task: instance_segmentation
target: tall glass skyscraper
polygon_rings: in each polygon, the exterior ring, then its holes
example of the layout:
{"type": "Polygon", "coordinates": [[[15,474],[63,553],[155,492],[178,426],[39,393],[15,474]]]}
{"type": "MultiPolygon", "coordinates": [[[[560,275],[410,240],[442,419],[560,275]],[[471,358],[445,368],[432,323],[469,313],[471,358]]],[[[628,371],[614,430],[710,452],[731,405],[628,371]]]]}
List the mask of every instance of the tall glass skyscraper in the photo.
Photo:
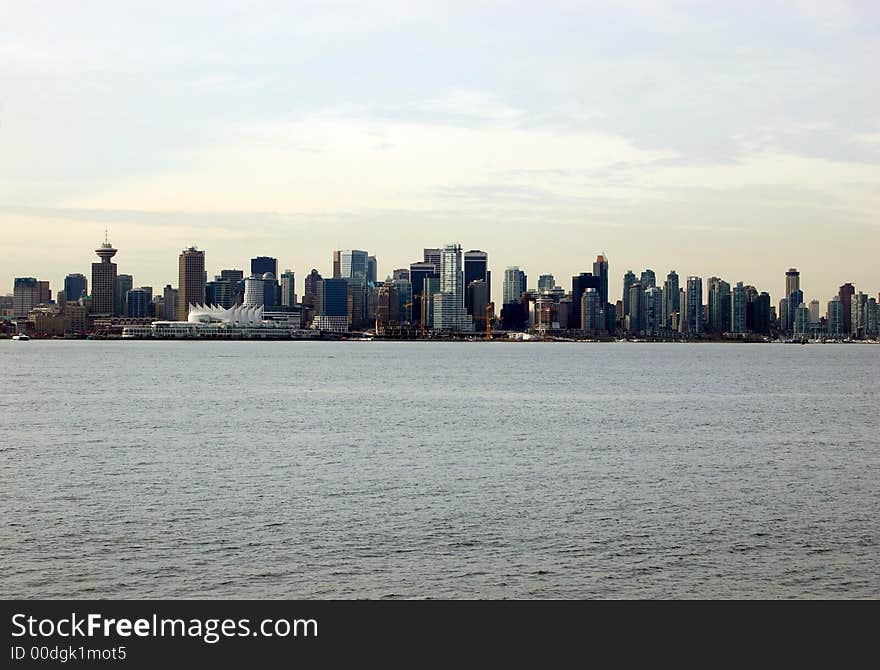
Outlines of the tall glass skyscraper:
{"type": "Polygon", "coordinates": [[[88,279],[82,274],[77,273],[67,275],[64,281],[65,300],[68,302],[77,302],[83,294],[88,295],[88,279]]]}
{"type": "Polygon", "coordinates": [[[463,275],[461,246],[457,244],[445,244],[441,252],[440,265],[440,293],[435,296],[434,328],[441,331],[462,332],[472,332],[472,318],[466,311],[464,305],[463,275]]]}
{"type": "Polygon", "coordinates": [[[464,271],[465,306],[468,313],[473,315],[473,306],[470,301],[469,292],[466,291],[467,287],[474,281],[484,281],[489,287],[491,296],[491,287],[489,283],[490,274],[488,270],[488,256],[487,252],[479,250],[469,250],[463,254],[464,271]]]}
{"type": "Polygon", "coordinates": [[[525,276],[518,266],[512,266],[505,269],[503,285],[503,305],[520,303],[522,294],[526,291],[525,280],[525,276]]]}
{"type": "Polygon", "coordinates": [[[681,327],[681,332],[691,335],[696,335],[704,333],[703,316],[702,289],[702,279],[697,276],[688,276],[686,280],[686,287],[684,295],[685,303],[682,310],[681,327]]]}

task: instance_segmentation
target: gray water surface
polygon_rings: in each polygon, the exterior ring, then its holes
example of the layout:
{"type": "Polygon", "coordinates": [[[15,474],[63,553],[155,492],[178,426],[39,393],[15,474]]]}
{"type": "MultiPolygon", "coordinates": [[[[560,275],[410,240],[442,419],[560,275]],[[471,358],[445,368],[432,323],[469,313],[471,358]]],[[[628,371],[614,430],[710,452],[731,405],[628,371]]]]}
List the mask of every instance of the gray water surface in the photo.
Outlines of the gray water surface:
{"type": "Polygon", "coordinates": [[[0,597],[89,598],[880,598],[880,347],[863,345],[272,342],[32,342],[0,341],[0,597]]]}

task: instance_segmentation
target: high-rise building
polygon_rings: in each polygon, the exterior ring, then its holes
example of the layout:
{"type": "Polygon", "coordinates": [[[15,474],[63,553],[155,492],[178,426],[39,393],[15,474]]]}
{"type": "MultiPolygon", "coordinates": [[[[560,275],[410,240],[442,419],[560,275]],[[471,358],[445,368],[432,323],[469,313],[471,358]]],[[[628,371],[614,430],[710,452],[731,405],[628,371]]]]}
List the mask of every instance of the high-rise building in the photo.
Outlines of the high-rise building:
{"type": "Polygon", "coordinates": [[[843,322],[844,314],[842,301],[839,295],[834,297],[827,303],[827,317],[826,330],[828,335],[835,338],[842,337],[845,333],[843,322]]]}
{"type": "Polygon", "coordinates": [[[656,286],[656,276],[654,271],[650,269],[647,269],[642,272],[639,280],[644,290],[656,286]]]}
{"type": "Polygon", "coordinates": [[[392,276],[392,280],[399,280],[401,279],[406,280],[410,280],[410,272],[408,268],[399,268],[393,270],[392,276]]]}
{"type": "Polygon", "coordinates": [[[111,260],[118,251],[112,247],[105,234],[105,240],[95,252],[101,260],[91,265],[91,284],[92,288],[91,299],[91,314],[105,316],[112,316],[114,312],[117,265],[111,260]]]}
{"type": "Polygon", "coordinates": [[[877,338],[880,333],[880,306],[874,297],[869,297],[867,303],[867,313],[866,336],[870,338],[877,338]]]}
{"type": "Polygon", "coordinates": [[[663,310],[663,290],[656,286],[649,286],[643,293],[641,297],[643,304],[641,312],[642,316],[640,320],[642,330],[646,336],[655,337],[659,336],[664,328],[662,320],[663,310]]]}
{"type": "Polygon", "coordinates": [[[128,313],[126,300],[128,291],[133,290],[133,276],[126,274],[118,274],[114,283],[114,309],[113,314],[116,316],[126,316],[128,313]]]}
{"type": "Polygon", "coordinates": [[[339,267],[340,277],[349,280],[349,283],[356,283],[361,285],[365,285],[367,281],[368,267],[368,260],[369,256],[368,252],[361,250],[342,250],[338,252],[339,256],[339,267]]]}
{"type": "Polygon", "coordinates": [[[731,316],[730,331],[737,334],[746,333],[748,329],[747,320],[748,294],[743,282],[737,282],[732,292],[731,316]]]}
{"type": "Polygon", "coordinates": [[[609,268],[608,261],[604,254],[600,254],[593,264],[593,269],[592,276],[599,278],[599,297],[600,303],[604,306],[608,301],[608,270],[609,268]]]}
{"type": "Polygon", "coordinates": [[[149,309],[152,298],[152,290],[145,287],[131,289],[127,291],[125,303],[126,309],[125,316],[132,318],[144,318],[149,316],[149,309]]]}
{"type": "Polygon", "coordinates": [[[785,290],[784,297],[790,297],[792,293],[800,289],[799,278],[799,271],[795,268],[791,268],[787,270],[785,277],[785,290]]]}
{"type": "Polygon", "coordinates": [[[323,279],[319,272],[314,267],[306,277],[304,283],[303,306],[312,308],[316,314],[320,314],[320,298],[322,291],[322,285],[323,279]]]}
{"type": "Polygon", "coordinates": [[[296,303],[295,275],[293,271],[287,268],[281,276],[281,305],[287,307],[293,307],[296,303]]]}
{"type": "Polygon", "coordinates": [[[258,275],[262,276],[266,273],[271,273],[274,277],[278,277],[277,259],[273,257],[259,256],[251,259],[251,275],[258,275]]]}
{"type": "Polygon", "coordinates": [[[664,296],[664,311],[663,316],[664,328],[673,329],[672,321],[674,316],[680,314],[680,295],[679,278],[676,272],[672,269],[668,274],[663,286],[664,296]]]}
{"type": "Polygon", "coordinates": [[[503,304],[507,305],[521,302],[521,296],[526,291],[525,276],[518,266],[512,266],[505,269],[503,285],[503,304]]]}
{"type": "Polygon", "coordinates": [[[702,289],[702,279],[697,276],[688,276],[686,279],[685,302],[682,308],[682,316],[681,320],[682,332],[692,336],[704,333],[703,316],[702,289]]]}
{"type": "Polygon", "coordinates": [[[850,327],[851,336],[855,339],[862,339],[866,337],[868,316],[867,310],[868,304],[868,295],[860,291],[851,297],[851,329],[850,327]]]}
{"type": "Polygon", "coordinates": [[[181,252],[179,256],[178,310],[177,315],[178,321],[187,321],[188,319],[190,305],[200,305],[205,303],[205,286],[206,282],[205,267],[205,252],[193,247],[189,247],[181,252]]]}
{"type": "Polygon", "coordinates": [[[178,290],[169,284],[163,288],[163,297],[164,319],[168,321],[176,321],[178,314],[178,290]]]}
{"type": "MultiPolygon", "coordinates": [[[[425,280],[430,277],[439,279],[439,268],[435,267],[433,263],[428,263],[420,261],[411,264],[409,268],[413,294],[412,303],[413,301],[412,310],[413,323],[421,325],[424,309],[423,297],[425,292],[425,280]]],[[[430,328],[431,323],[426,321],[425,326],[430,328]]]]}
{"type": "Polygon", "coordinates": [[[245,289],[243,307],[255,307],[266,306],[265,300],[266,296],[266,289],[264,280],[262,275],[254,274],[244,280],[245,289]]]}
{"type": "Polygon", "coordinates": [[[440,293],[434,296],[434,330],[454,332],[472,332],[472,317],[465,311],[464,302],[463,271],[461,246],[457,244],[445,244],[441,252],[440,275],[440,293]]]}
{"type": "Polygon", "coordinates": [[[214,281],[206,283],[205,290],[205,300],[207,305],[216,305],[227,309],[238,303],[234,302],[233,283],[227,279],[223,279],[222,276],[216,276],[214,281]]]}
{"type": "MultiPolygon", "coordinates": [[[[470,250],[463,253],[464,275],[464,286],[467,287],[474,281],[484,281],[491,291],[489,284],[488,256],[487,252],[479,250],[470,250]]],[[[465,306],[467,313],[474,315],[473,307],[470,301],[469,292],[465,292],[465,306]]]]}
{"type": "Polygon", "coordinates": [[[342,278],[341,269],[341,254],[342,252],[338,250],[334,250],[332,253],[332,278],[342,278]]]}
{"type": "Polygon", "coordinates": [[[377,284],[377,260],[375,255],[369,255],[367,261],[367,283],[373,285],[377,284]]]}
{"type": "Polygon", "coordinates": [[[21,318],[26,317],[31,310],[39,304],[39,290],[36,278],[30,277],[18,277],[14,279],[13,306],[13,316],[21,318]]]}
{"type": "Polygon", "coordinates": [[[339,332],[344,332],[348,329],[349,293],[348,287],[349,283],[348,279],[342,278],[331,278],[321,280],[320,313],[313,319],[312,328],[328,331],[339,332]]]}
{"type": "Polygon", "coordinates": [[[810,320],[811,324],[820,324],[820,304],[819,300],[814,299],[809,302],[810,320]]]}
{"type": "Polygon", "coordinates": [[[720,334],[731,331],[731,289],[729,283],[716,277],[711,277],[708,281],[708,305],[709,319],[708,328],[710,332],[720,334]]]}
{"type": "Polygon", "coordinates": [[[475,331],[482,332],[486,331],[487,310],[490,300],[488,283],[485,280],[479,279],[471,282],[467,285],[467,291],[469,298],[475,331]]]}
{"type": "Polygon", "coordinates": [[[634,273],[629,269],[625,274],[623,280],[623,293],[622,297],[623,301],[624,320],[631,314],[630,300],[630,288],[637,280],[634,273]]]}
{"type": "Polygon", "coordinates": [[[84,274],[74,273],[76,274],[69,274],[65,277],[64,284],[65,300],[68,302],[76,302],[84,295],[88,295],[88,281],[84,274]]]}
{"type": "MultiPolygon", "coordinates": [[[[587,288],[595,288],[599,293],[599,298],[601,302],[602,278],[589,272],[583,272],[578,275],[572,277],[571,300],[571,317],[570,321],[573,327],[580,328],[583,322],[583,316],[581,315],[582,297],[587,288]]],[[[597,311],[603,307],[601,305],[596,307],[597,311]]]]}
{"type": "Polygon", "coordinates": [[[426,263],[430,263],[434,265],[439,275],[441,262],[441,250],[438,248],[425,248],[423,251],[423,261],[426,263]]]}
{"type": "Polygon", "coordinates": [[[853,284],[849,283],[845,283],[839,287],[838,295],[842,306],[843,330],[844,333],[851,333],[851,303],[852,297],[855,293],[855,288],[853,284]]]}
{"type": "Polygon", "coordinates": [[[401,324],[412,324],[412,305],[413,301],[412,292],[412,284],[409,279],[404,278],[392,279],[395,293],[398,301],[398,311],[399,319],[401,324]]]}
{"type": "Polygon", "coordinates": [[[425,277],[423,285],[422,304],[422,312],[425,328],[434,328],[434,306],[435,304],[434,297],[440,293],[440,279],[438,270],[438,275],[425,277]]]}
{"type": "Polygon", "coordinates": [[[810,318],[809,309],[806,304],[800,303],[795,309],[793,324],[793,332],[795,336],[804,337],[810,334],[810,318]]]}
{"type": "MultiPolygon", "coordinates": [[[[231,295],[231,305],[239,305],[243,304],[244,298],[244,270],[232,269],[221,270],[219,277],[221,280],[228,281],[230,285],[231,295]]],[[[176,316],[176,310],[172,313],[176,316]]],[[[168,312],[166,306],[166,314],[168,312]]]]}
{"type": "Polygon", "coordinates": [[[582,293],[580,310],[579,311],[581,320],[580,324],[580,328],[586,336],[597,337],[602,335],[605,327],[604,319],[600,315],[602,302],[601,299],[601,289],[592,287],[586,287],[582,293]]]}
{"type": "Polygon", "coordinates": [[[638,336],[641,332],[642,328],[640,323],[642,312],[642,296],[643,292],[640,282],[636,281],[629,285],[629,297],[628,302],[630,311],[626,318],[627,331],[632,335],[638,336]]]}

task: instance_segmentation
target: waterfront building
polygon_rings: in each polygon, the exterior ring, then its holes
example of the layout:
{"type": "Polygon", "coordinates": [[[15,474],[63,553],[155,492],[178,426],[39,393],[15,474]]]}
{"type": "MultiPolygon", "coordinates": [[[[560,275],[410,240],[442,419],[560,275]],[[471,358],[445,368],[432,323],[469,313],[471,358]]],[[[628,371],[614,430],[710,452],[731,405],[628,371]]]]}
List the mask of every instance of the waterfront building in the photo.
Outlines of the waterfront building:
{"type": "Polygon", "coordinates": [[[810,315],[808,306],[802,303],[795,308],[793,324],[793,334],[798,337],[805,337],[809,335],[810,331],[810,315]]]}
{"type": "Polygon", "coordinates": [[[133,276],[126,274],[118,274],[114,283],[114,316],[127,316],[127,307],[126,298],[127,294],[133,287],[133,276]]]}
{"type": "Polygon", "coordinates": [[[375,285],[377,282],[377,260],[375,255],[369,255],[367,259],[367,285],[375,285]]]}
{"type": "Polygon", "coordinates": [[[319,311],[310,326],[314,329],[337,332],[345,332],[348,328],[348,308],[349,304],[348,295],[349,280],[344,278],[322,279],[321,285],[320,304],[320,313],[319,311]]]}
{"type": "Polygon", "coordinates": [[[37,279],[32,277],[18,277],[14,279],[13,304],[13,316],[21,318],[27,317],[30,311],[40,304],[40,290],[37,279]]]}
{"type": "Polygon", "coordinates": [[[463,275],[461,246],[457,244],[445,244],[441,253],[440,276],[440,293],[434,296],[434,330],[453,332],[469,332],[473,330],[471,315],[467,314],[464,305],[464,298],[463,275]]]}
{"type": "Polygon", "coordinates": [[[267,273],[271,273],[276,278],[278,275],[277,259],[273,257],[263,256],[259,256],[251,259],[250,268],[250,274],[261,276],[267,273]]]}
{"type": "Polygon", "coordinates": [[[731,315],[731,323],[730,332],[737,334],[742,334],[748,332],[748,313],[749,295],[746,288],[742,282],[737,282],[732,292],[731,315]]]}
{"type": "Polygon", "coordinates": [[[397,296],[399,321],[403,324],[412,324],[412,305],[413,301],[412,290],[412,284],[408,278],[393,279],[394,290],[397,296]]]}
{"type": "Polygon", "coordinates": [[[478,332],[485,332],[487,325],[488,306],[490,302],[489,285],[485,280],[479,279],[469,283],[467,287],[467,292],[471,306],[471,313],[474,324],[474,330],[478,332]]]}
{"type": "Polygon", "coordinates": [[[124,316],[131,318],[144,318],[149,316],[150,304],[152,300],[152,290],[145,287],[131,289],[127,291],[125,300],[126,312],[124,316]]]}
{"type": "Polygon", "coordinates": [[[117,265],[111,259],[116,255],[117,251],[110,243],[105,234],[105,240],[95,252],[99,256],[100,261],[91,265],[91,314],[110,318],[114,314],[117,265]]]}
{"type": "Polygon", "coordinates": [[[662,319],[663,311],[663,290],[655,286],[650,286],[643,293],[641,297],[643,304],[640,321],[640,325],[643,331],[646,336],[655,337],[660,336],[664,327],[662,319]]]}
{"type": "Polygon", "coordinates": [[[641,326],[640,321],[642,314],[642,288],[640,282],[636,281],[629,284],[629,312],[626,316],[626,329],[629,334],[637,336],[641,334],[641,326]]]}
{"type": "Polygon", "coordinates": [[[664,295],[664,301],[663,322],[665,328],[675,330],[672,323],[673,315],[678,315],[680,311],[680,295],[679,278],[676,272],[673,270],[668,273],[663,287],[664,295]]]}
{"type": "Polygon", "coordinates": [[[830,337],[837,338],[843,337],[846,332],[843,324],[844,314],[842,301],[839,295],[832,298],[827,304],[827,322],[826,327],[827,333],[830,337]]]}
{"type": "MultiPolygon", "coordinates": [[[[623,310],[624,322],[630,316],[631,312],[630,298],[632,294],[630,290],[633,284],[637,282],[635,274],[630,270],[628,270],[623,277],[623,293],[622,297],[623,303],[623,310]]],[[[628,330],[628,328],[625,323],[624,328],[628,330]]]]}
{"type": "Polygon", "coordinates": [[[287,307],[293,307],[296,303],[295,274],[291,269],[286,269],[281,276],[281,305],[287,307]]]}
{"type": "Polygon", "coordinates": [[[424,278],[423,286],[422,305],[422,315],[424,327],[433,329],[435,320],[434,315],[434,299],[436,295],[440,293],[440,280],[439,276],[429,276],[424,278]]]}
{"type": "Polygon", "coordinates": [[[233,298],[233,286],[231,281],[223,279],[221,276],[216,276],[214,281],[206,283],[205,290],[205,304],[218,306],[227,309],[231,307],[236,303],[233,298]]]}
{"type": "Polygon", "coordinates": [[[78,273],[73,274],[69,274],[65,277],[64,284],[65,302],[76,302],[83,296],[88,294],[88,281],[85,275],[78,273]]]}
{"type": "Polygon", "coordinates": [[[522,295],[526,290],[525,277],[525,273],[517,266],[510,266],[505,269],[503,284],[503,305],[517,304],[521,303],[522,295]]]}
{"type": "Polygon", "coordinates": [[[592,276],[599,278],[599,297],[600,303],[605,310],[606,303],[608,303],[608,278],[609,266],[608,259],[601,253],[593,264],[592,276]]]}
{"type": "Polygon", "coordinates": [[[601,289],[594,287],[586,287],[581,297],[580,316],[581,320],[580,327],[584,334],[591,337],[597,337],[603,334],[605,326],[603,316],[600,312],[602,312],[601,289]]]}
{"type": "Polygon", "coordinates": [[[704,331],[703,318],[702,287],[702,279],[697,276],[688,276],[686,279],[686,287],[684,295],[684,302],[682,306],[682,316],[681,320],[682,332],[691,336],[701,335],[704,331]]]}
{"type": "Polygon", "coordinates": [[[812,299],[809,304],[810,318],[811,324],[820,324],[820,302],[816,299],[812,299]]]}
{"type": "Polygon", "coordinates": [[[339,277],[346,279],[351,283],[355,283],[363,286],[367,283],[368,263],[369,254],[365,250],[339,250],[339,277]]]}
{"type": "Polygon", "coordinates": [[[262,275],[254,274],[243,281],[245,286],[243,306],[251,308],[257,307],[261,307],[265,305],[266,291],[265,283],[262,275]]]}
{"type": "MultiPolygon", "coordinates": [[[[468,287],[473,281],[484,281],[491,295],[491,274],[488,268],[488,253],[481,250],[470,250],[463,253],[464,288],[468,287]]],[[[465,291],[465,306],[467,313],[474,315],[473,305],[470,301],[469,292],[465,291]]],[[[489,300],[487,299],[481,309],[484,309],[489,300]]]]}
{"type": "Polygon", "coordinates": [[[867,303],[867,311],[866,336],[870,338],[877,338],[880,334],[880,306],[874,297],[869,297],[867,303]]]}
{"type": "Polygon", "coordinates": [[[865,338],[867,331],[867,305],[868,295],[860,291],[853,295],[851,301],[851,325],[850,332],[853,339],[861,339],[865,338]]]}
{"type": "Polygon", "coordinates": [[[163,288],[163,296],[164,320],[172,321],[176,319],[178,312],[178,290],[169,284],[163,288]]]}
{"type": "Polygon", "coordinates": [[[845,283],[839,287],[838,295],[842,306],[843,314],[843,327],[845,333],[851,333],[851,304],[852,298],[855,293],[855,286],[851,283],[845,283]]]}
{"type": "Polygon", "coordinates": [[[392,334],[398,329],[400,324],[399,307],[399,301],[393,280],[389,279],[378,287],[377,298],[377,306],[375,327],[377,335],[387,335],[392,334]]]}
{"type": "Polygon", "coordinates": [[[244,274],[243,270],[233,269],[223,269],[220,274],[218,279],[229,282],[231,291],[231,305],[239,305],[243,303],[244,299],[244,274]]]}
{"type": "Polygon", "coordinates": [[[722,334],[731,330],[731,289],[729,283],[717,277],[711,277],[708,281],[708,331],[718,334],[722,334]]]}
{"type": "MultiPolygon", "coordinates": [[[[430,277],[439,279],[439,268],[432,263],[420,261],[411,264],[409,269],[413,295],[412,300],[412,319],[414,324],[421,324],[425,309],[423,301],[423,297],[425,293],[425,280],[430,277]]],[[[425,327],[431,327],[431,322],[426,322],[425,327]]]]}
{"type": "Polygon", "coordinates": [[[179,256],[178,309],[178,321],[187,321],[190,305],[200,305],[205,303],[205,285],[206,281],[205,268],[205,256],[204,251],[199,250],[193,246],[182,251],[179,256]]]}
{"type": "Polygon", "coordinates": [[[580,328],[583,322],[583,318],[581,314],[582,301],[582,297],[587,288],[591,288],[595,289],[601,293],[602,285],[602,279],[590,272],[583,272],[578,275],[572,277],[571,301],[571,322],[574,327],[580,328]]]}

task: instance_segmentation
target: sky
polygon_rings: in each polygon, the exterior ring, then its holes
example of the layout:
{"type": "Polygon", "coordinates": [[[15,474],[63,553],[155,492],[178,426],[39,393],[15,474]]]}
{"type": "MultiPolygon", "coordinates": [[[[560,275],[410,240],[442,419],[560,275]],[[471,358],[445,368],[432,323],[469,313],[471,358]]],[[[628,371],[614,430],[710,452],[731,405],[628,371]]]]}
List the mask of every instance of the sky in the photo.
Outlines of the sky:
{"type": "Polygon", "coordinates": [[[624,272],[652,268],[660,279],[668,272],[746,282],[780,299],[787,267],[798,267],[806,299],[829,300],[847,280],[874,296],[880,289],[880,3],[784,1],[740,2],[452,2],[345,1],[297,2],[0,1],[0,293],[10,293],[16,275],[48,279],[56,292],[69,272],[87,274],[108,226],[120,273],[133,274],[135,286],[177,284],[177,254],[190,244],[204,250],[209,278],[224,268],[249,269],[250,257],[269,254],[297,273],[297,290],[312,267],[329,274],[332,249],[362,248],[377,256],[380,278],[421,258],[422,249],[452,242],[488,252],[496,302],[505,266],[519,265],[534,286],[540,274],[553,274],[564,288],[602,252],[610,259],[610,297],[619,298],[624,272]]]}

